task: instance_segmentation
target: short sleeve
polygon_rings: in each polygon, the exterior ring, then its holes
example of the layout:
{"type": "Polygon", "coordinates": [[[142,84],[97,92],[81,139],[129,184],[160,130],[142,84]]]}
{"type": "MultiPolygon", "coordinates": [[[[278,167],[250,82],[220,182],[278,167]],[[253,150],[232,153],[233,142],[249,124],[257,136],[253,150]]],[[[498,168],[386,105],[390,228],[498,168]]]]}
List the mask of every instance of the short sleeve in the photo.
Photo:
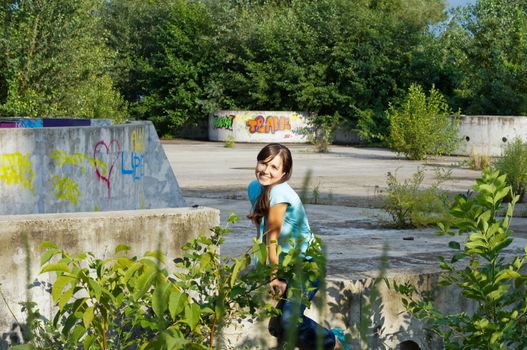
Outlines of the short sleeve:
{"type": "Polygon", "coordinates": [[[253,209],[255,205],[257,200],[261,193],[261,186],[256,179],[249,184],[247,191],[248,197],[251,203],[251,207],[252,205],[253,209]]]}
{"type": "Polygon", "coordinates": [[[286,183],[282,183],[273,187],[271,190],[270,197],[270,205],[271,207],[277,204],[284,203],[292,204],[292,197],[289,188],[286,183]]]}

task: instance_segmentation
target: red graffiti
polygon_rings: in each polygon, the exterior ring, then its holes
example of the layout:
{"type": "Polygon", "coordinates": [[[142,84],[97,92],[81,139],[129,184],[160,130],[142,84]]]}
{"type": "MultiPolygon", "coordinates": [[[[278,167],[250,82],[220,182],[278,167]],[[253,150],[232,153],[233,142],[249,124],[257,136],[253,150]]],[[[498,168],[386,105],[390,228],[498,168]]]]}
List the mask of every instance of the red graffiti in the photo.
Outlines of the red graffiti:
{"type": "Polygon", "coordinates": [[[94,150],[95,167],[96,173],[99,179],[106,183],[107,187],[108,195],[108,200],[111,196],[111,191],[110,180],[113,169],[115,164],[119,157],[120,153],[120,146],[118,140],[111,140],[109,144],[107,144],[101,140],[95,145],[94,150]],[[108,164],[112,163],[111,164],[108,170],[108,175],[99,167],[99,163],[97,161],[97,154],[98,150],[103,148],[106,150],[99,152],[103,154],[103,157],[108,158],[108,164]],[[117,152],[109,152],[113,145],[117,148],[117,152]]]}
{"type": "Polygon", "coordinates": [[[263,116],[257,116],[255,119],[246,121],[246,125],[249,127],[249,131],[252,135],[256,132],[261,133],[273,133],[273,134],[277,131],[286,130],[290,130],[291,128],[288,117],[283,117],[269,116],[265,118],[265,120],[263,116]]]}

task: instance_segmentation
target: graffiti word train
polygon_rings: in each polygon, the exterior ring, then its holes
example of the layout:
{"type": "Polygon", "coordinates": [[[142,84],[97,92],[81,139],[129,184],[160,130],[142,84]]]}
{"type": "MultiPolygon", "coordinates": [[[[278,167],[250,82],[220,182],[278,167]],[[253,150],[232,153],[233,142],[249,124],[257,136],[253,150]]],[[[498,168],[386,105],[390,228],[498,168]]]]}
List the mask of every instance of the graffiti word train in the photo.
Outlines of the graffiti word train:
{"type": "Polygon", "coordinates": [[[251,134],[258,133],[274,133],[281,130],[290,130],[291,126],[288,117],[267,116],[264,120],[264,116],[258,116],[251,120],[247,120],[246,124],[251,134]]]}

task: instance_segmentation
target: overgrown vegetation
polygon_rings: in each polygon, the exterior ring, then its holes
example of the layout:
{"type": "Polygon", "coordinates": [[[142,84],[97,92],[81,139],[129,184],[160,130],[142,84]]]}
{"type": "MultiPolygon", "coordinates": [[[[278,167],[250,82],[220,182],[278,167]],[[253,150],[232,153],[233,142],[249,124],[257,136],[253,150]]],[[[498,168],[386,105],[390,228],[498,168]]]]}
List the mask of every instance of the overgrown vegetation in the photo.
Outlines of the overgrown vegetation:
{"type": "Polygon", "coordinates": [[[502,173],[507,175],[506,181],[512,188],[513,193],[519,196],[520,200],[524,196],[527,185],[527,144],[517,137],[516,139],[506,145],[502,153],[502,157],[496,162],[495,167],[502,173]]]}
{"type": "Polygon", "coordinates": [[[487,154],[481,154],[475,153],[474,151],[470,153],[470,158],[468,162],[469,168],[473,170],[482,170],[490,166],[491,164],[491,157],[487,154]]]}
{"type": "Polygon", "coordinates": [[[455,121],[450,118],[453,114],[441,93],[432,86],[428,97],[420,86],[414,84],[409,87],[408,93],[398,107],[391,104],[387,112],[390,124],[389,144],[396,151],[402,153],[410,159],[417,160],[422,160],[428,155],[437,155],[448,154],[454,150],[458,143],[458,130],[455,121]]]}
{"type": "Polygon", "coordinates": [[[514,196],[512,189],[506,182],[506,175],[500,175],[498,171],[486,169],[473,187],[474,196],[458,196],[449,213],[459,220],[454,231],[448,224],[440,224],[441,235],[459,236],[464,241],[454,240],[448,244],[453,251],[452,257],[440,257],[440,264],[442,271],[439,287],[454,286],[467,298],[478,306],[473,314],[462,311],[452,314],[446,314],[438,310],[433,303],[433,292],[420,291],[410,284],[392,286],[405,297],[403,301],[408,311],[425,322],[430,331],[442,337],[446,349],[523,349],[527,347],[527,302],[524,295],[527,279],[523,269],[527,256],[524,252],[512,258],[506,255],[505,251],[513,241],[512,232],[509,227],[518,196],[514,196]],[[503,201],[508,196],[512,196],[512,201],[508,203],[506,213],[502,218],[497,216],[503,201]]]}
{"type": "Polygon", "coordinates": [[[383,208],[391,217],[394,225],[399,228],[420,227],[434,225],[440,222],[450,222],[451,218],[448,212],[449,202],[447,192],[440,189],[440,185],[450,179],[450,171],[436,170],[436,180],[429,186],[423,186],[425,174],[424,170],[420,168],[413,174],[411,178],[400,181],[395,174],[387,172],[387,185],[383,208]]]}
{"type": "MultiPolygon", "coordinates": [[[[268,283],[272,270],[278,277],[296,282],[288,287],[288,298],[298,298],[308,305],[303,287],[307,282],[322,279],[325,263],[320,240],[316,239],[306,253],[314,259],[306,264],[299,248],[291,249],[283,259],[281,266],[267,266],[267,249],[265,244],[255,240],[252,249],[238,258],[227,258],[219,256],[219,247],[224,241],[224,235],[230,232],[228,228],[215,227],[210,236],[202,236],[184,245],[182,256],[174,260],[175,265],[171,267],[165,257],[158,251],[148,252],[142,257],[129,257],[129,246],[119,244],[110,258],[100,259],[87,251],[73,256],[50,242],[43,243],[40,247],[43,251],[41,257],[42,273],[51,273],[55,277],[50,290],[51,296],[56,307],[53,319],[48,321],[41,316],[33,303],[25,303],[33,317],[26,334],[27,344],[14,347],[20,349],[211,349],[226,347],[221,330],[235,320],[240,321],[246,318],[257,318],[277,314],[268,295],[268,283]]],[[[238,219],[235,215],[231,215],[228,222],[235,223],[238,219]]]]}
{"type": "Polygon", "coordinates": [[[218,109],[283,110],[305,111],[320,116],[340,116],[374,141],[385,140],[389,133],[386,111],[390,101],[394,106],[412,84],[420,84],[427,92],[433,85],[446,96],[449,105],[468,114],[521,115],[527,113],[527,42],[523,39],[527,34],[527,10],[523,1],[480,0],[469,6],[447,13],[443,0],[350,1],[346,0],[268,1],[252,0],[162,0],[158,1],[122,0],[28,1],[4,1],[0,8],[0,20],[3,25],[0,37],[0,109],[2,115],[137,118],[153,120],[160,135],[172,134],[190,124],[207,118],[210,112],[218,109]]]}

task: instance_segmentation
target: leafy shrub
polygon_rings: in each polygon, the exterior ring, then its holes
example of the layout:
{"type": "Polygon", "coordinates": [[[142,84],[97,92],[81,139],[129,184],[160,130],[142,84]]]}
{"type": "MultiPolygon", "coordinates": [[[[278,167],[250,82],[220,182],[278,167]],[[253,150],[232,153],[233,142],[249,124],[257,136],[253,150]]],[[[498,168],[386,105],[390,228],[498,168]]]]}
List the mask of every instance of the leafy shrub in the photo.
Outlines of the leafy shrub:
{"type": "Polygon", "coordinates": [[[227,148],[233,148],[235,145],[235,140],[233,136],[231,135],[229,135],[224,142],[224,147],[227,148]]]}
{"type": "Polygon", "coordinates": [[[332,143],[333,139],[333,134],[335,130],[343,120],[339,113],[337,112],[333,115],[316,115],[309,118],[307,122],[308,126],[300,132],[308,136],[309,142],[315,146],[316,153],[325,153],[329,152],[329,147],[332,143]]]}
{"type": "Polygon", "coordinates": [[[507,175],[506,181],[512,188],[513,193],[519,195],[521,199],[524,195],[527,184],[527,144],[523,142],[518,138],[515,138],[512,142],[507,144],[502,153],[502,158],[497,161],[495,165],[500,172],[507,175]]]}
{"type": "MultiPolygon", "coordinates": [[[[175,259],[175,272],[169,272],[166,259],[159,251],[147,252],[141,257],[128,257],[129,246],[119,244],[112,257],[102,260],[97,258],[91,253],[83,253],[73,256],[50,242],[43,242],[41,259],[42,273],[52,273],[56,276],[50,291],[57,309],[53,321],[43,321],[33,304],[27,305],[28,311],[35,316],[31,325],[34,335],[28,344],[18,347],[24,349],[187,349],[211,349],[224,347],[221,330],[233,321],[277,313],[268,302],[268,284],[272,271],[276,271],[277,277],[298,281],[298,285],[291,285],[288,289],[289,297],[296,295],[303,296],[305,281],[319,278],[324,267],[320,239],[312,243],[307,253],[316,260],[306,265],[299,249],[292,249],[284,258],[281,267],[267,265],[267,247],[255,239],[253,247],[239,258],[226,258],[219,255],[219,247],[224,241],[224,235],[230,232],[228,228],[215,227],[209,238],[203,235],[183,246],[183,257],[175,259]],[[252,256],[258,257],[250,269],[252,256]]],[[[228,220],[233,223],[237,221],[237,217],[233,215],[228,220]]]]}
{"type": "Polygon", "coordinates": [[[475,193],[474,197],[458,196],[450,211],[453,216],[459,219],[456,231],[451,231],[449,225],[440,225],[442,235],[464,236],[464,242],[451,241],[448,246],[455,251],[451,259],[440,257],[440,266],[443,271],[439,286],[456,286],[462,293],[464,297],[477,303],[479,307],[473,315],[462,311],[452,315],[445,314],[436,309],[429,293],[421,292],[411,285],[394,285],[395,289],[403,295],[403,301],[408,311],[417,317],[426,321],[430,330],[443,338],[446,349],[525,349],[527,345],[527,302],[525,295],[527,276],[522,271],[527,257],[524,253],[512,260],[504,257],[504,251],[513,242],[512,233],[509,226],[518,196],[514,196],[512,201],[508,204],[504,217],[496,217],[505,196],[512,195],[512,188],[506,184],[505,175],[500,175],[498,171],[486,169],[473,187],[475,193]]]}
{"type": "Polygon", "coordinates": [[[423,159],[428,155],[450,154],[456,147],[459,142],[457,124],[451,117],[453,114],[443,96],[439,91],[432,87],[428,97],[419,85],[412,84],[409,89],[408,93],[398,108],[391,104],[387,112],[390,124],[389,144],[396,151],[404,154],[410,159],[419,160],[423,159]]]}
{"type": "Polygon", "coordinates": [[[396,175],[389,172],[387,174],[387,182],[386,197],[384,200],[383,209],[389,213],[396,227],[402,228],[434,225],[440,221],[449,220],[448,209],[449,204],[447,193],[438,187],[450,178],[450,171],[446,172],[436,171],[436,181],[426,188],[423,188],[422,184],[424,179],[424,170],[420,168],[410,179],[407,179],[402,182],[397,179],[396,175]]]}

